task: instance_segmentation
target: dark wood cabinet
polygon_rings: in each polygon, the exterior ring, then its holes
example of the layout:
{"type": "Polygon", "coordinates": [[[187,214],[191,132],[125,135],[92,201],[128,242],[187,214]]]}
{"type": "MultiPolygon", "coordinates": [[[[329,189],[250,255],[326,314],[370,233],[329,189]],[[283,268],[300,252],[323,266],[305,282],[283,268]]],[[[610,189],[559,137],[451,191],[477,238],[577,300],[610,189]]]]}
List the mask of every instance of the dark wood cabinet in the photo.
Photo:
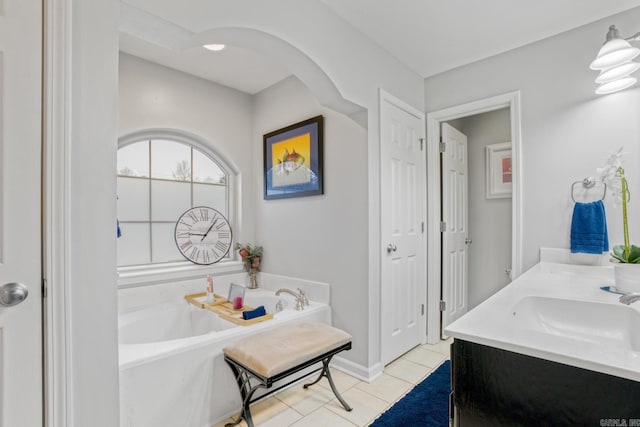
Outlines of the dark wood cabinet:
{"type": "Polygon", "coordinates": [[[640,382],[588,370],[470,342],[456,339],[451,346],[451,359],[452,363],[451,380],[452,384],[451,411],[454,426],[464,427],[567,426],[575,427],[602,426],[640,426],[640,382]]]}

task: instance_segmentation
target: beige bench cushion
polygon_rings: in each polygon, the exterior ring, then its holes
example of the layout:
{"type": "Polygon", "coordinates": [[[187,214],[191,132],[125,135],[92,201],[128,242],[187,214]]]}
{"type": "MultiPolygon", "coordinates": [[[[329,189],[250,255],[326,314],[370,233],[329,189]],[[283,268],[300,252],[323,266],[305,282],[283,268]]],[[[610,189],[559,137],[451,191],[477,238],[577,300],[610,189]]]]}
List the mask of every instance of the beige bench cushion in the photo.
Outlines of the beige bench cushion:
{"type": "Polygon", "coordinates": [[[269,378],[332,350],[351,341],[351,336],[342,330],[320,323],[305,322],[297,324],[287,325],[263,332],[240,340],[224,348],[224,352],[227,356],[264,377],[269,378]]]}

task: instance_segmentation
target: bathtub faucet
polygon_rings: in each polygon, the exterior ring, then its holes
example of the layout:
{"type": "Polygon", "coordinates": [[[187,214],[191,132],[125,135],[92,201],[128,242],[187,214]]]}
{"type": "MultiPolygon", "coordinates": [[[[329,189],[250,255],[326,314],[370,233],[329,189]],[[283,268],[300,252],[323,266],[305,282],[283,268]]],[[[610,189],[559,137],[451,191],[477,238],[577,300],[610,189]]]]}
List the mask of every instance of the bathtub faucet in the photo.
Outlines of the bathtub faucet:
{"type": "Polygon", "coordinates": [[[278,296],[282,293],[287,293],[295,297],[296,299],[296,305],[295,309],[298,310],[302,310],[304,309],[305,301],[305,299],[308,305],[308,299],[307,301],[306,298],[305,294],[300,289],[298,293],[294,291],[287,288],[280,288],[276,293],[275,295],[278,296]]]}
{"type": "Polygon", "coordinates": [[[306,295],[305,291],[300,288],[298,288],[298,290],[300,297],[302,301],[305,306],[309,306],[309,301],[306,295]]]}
{"type": "Polygon", "coordinates": [[[639,300],[640,300],[640,293],[633,292],[635,293],[626,293],[622,295],[619,299],[620,302],[624,304],[629,305],[639,300]]]}

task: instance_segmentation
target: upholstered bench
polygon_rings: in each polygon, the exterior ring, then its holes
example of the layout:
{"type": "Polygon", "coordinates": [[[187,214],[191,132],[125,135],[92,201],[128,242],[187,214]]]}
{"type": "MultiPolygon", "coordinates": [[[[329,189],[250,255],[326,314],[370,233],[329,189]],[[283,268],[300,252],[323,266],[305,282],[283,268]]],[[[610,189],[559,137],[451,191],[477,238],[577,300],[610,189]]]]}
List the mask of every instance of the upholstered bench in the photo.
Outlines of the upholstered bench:
{"type": "Polygon", "coordinates": [[[237,420],[226,425],[233,426],[245,419],[249,427],[253,426],[249,405],[315,372],[322,371],[316,380],[303,386],[306,388],[320,381],[321,377],[326,377],[333,392],[347,412],[352,410],[336,389],[329,370],[329,364],[332,357],[341,351],[351,349],[351,336],[342,330],[320,323],[307,322],[297,324],[285,325],[239,340],[223,349],[225,360],[232,370],[238,385],[243,403],[242,411],[237,420]],[[260,389],[269,389],[278,381],[285,379],[317,363],[323,363],[317,369],[301,374],[284,384],[254,399],[253,394],[260,389]]]}

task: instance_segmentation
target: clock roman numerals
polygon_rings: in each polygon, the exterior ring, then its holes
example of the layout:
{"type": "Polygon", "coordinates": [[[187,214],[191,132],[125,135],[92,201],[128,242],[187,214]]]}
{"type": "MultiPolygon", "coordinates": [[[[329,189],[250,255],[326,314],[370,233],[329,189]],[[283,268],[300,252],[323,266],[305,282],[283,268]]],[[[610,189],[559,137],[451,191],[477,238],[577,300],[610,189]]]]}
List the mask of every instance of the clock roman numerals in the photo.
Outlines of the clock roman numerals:
{"type": "Polygon", "coordinates": [[[184,225],[186,227],[190,230],[193,224],[186,223],[184,219],[180,219],[179,223],[180,225],[184,225]]]}
{"type": "Polygon", "coordinates": [[[193,211],[189,211],[187,214],[187,215],[194,223],[199,222],[199,218],[197,216],[193,211]]]}
{"type": "Polygon", "coordinates": [[[231,235],[229,231],[219,231],[218,234],[218,238],[221,239],[227,240],[230,239],[231,235]]]}
{"type": "Polygon", "coordinates": [[[220,241],[217,241],[215,245],[215,249],[216,249],[220,252],[224,253],[228,249],[228,245],[220,241]]]}

